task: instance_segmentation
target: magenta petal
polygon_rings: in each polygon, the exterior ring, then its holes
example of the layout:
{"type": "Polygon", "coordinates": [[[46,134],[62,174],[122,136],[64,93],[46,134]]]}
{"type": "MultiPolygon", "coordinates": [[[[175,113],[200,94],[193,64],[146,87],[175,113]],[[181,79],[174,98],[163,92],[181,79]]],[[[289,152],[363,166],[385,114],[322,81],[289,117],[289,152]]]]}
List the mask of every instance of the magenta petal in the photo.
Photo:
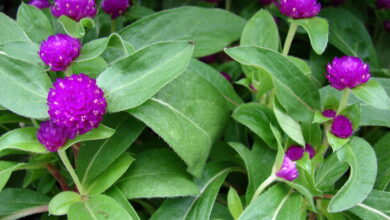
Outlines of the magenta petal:
{"type": "Polygon", "coordinates": [[[48,151],[54,152],[58,150],[59,147],[63,146],[70,137],[73,136],[72,131],[65,127],[61,127],[57,125],[51,121],[45,121],[40,124],[40,127],[37,133],[37,137],[40,143],[44,145],[48,151]]]}
{"type": "Polygon", "coordinates": [[[80,21],[83,18],[89,17],[91,18],[95,17],[97,12],[96,5],[94,0],[55,0],[54,5],[51,9],[52,14],[56,17],[59,17],[63,15],[67,16],[71,18],[76,21],[80,21]]]}
{"type": "Polygon", "coordinates": [[[310,18],[315,16],[318,15],[321,9],[321,5],[316,1],[318,0],[280,0],[278,4],[277,5],[281,13],[287,16],[291,17],[295,19],[310,18]]]}
{"type": "Polygon", "coordinates": [[[295,145],[291,146],[287,149],[286,154],[290,159],[294,161],[298,160],[302,158],[304,153],[304,148],[303,148],[299,146],[298,146],[295,145]]]}
{"type": "Polygon", "coordinates": [[[352,136],[353,132],[352,122],[346,117],[342,115],[338,115],[340,116],[335,117],[333,123],[331,127],[331,133],[340,138],[347,138],[351,136],[352,136]]]}
{"type": "Polygon", "coordinates": [[[285,156],[281,167],[279,171],[275,175],[286,180],[291,181],[295,180],[299,175],[299,173],[297,169],[296,168],[296,164],[287,156],[285,156]]]}

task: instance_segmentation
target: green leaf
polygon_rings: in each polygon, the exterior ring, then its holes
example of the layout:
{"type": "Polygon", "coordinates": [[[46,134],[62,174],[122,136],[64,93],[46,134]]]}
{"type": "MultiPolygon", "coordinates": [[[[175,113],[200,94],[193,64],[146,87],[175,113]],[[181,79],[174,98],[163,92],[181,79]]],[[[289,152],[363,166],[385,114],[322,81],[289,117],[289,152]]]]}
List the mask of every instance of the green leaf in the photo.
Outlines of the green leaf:
{"type": "Polygon", "coordinates": [[[115,219],[127,219],[132,220],[132,217],[128,214],[124,208],[113,199],[108,196],[104,195],[98,195],[91,197],[87,200],[78,203],[74,203],[69,209],[68,214],[68,220],[79,220],[81,219],[86,220],[92,220],[115,219]]]}
{"type": "Polygon", "coordinates": [[[262,69],[271,74],[276,91],[277,97],[280,103],[287,111],[287,112],[297,120],[311,122],[313,118],[315,111],[320,108],[318,90],[313,82],[302,73],[289,59],[274,51],[267,49],[250,46],[243,46],[227,49],[226,52],[234,59],[242,64],[262,69]]]}
{"type": "Polygon", "coordinates": [[[139,198],[173,197],[195,195],[199,193],[198,189],[191,180],[189,175],[185,171],[184,163],[172,152],[167,149],[153,149],[144,151],[141,153],[136,155],[136,160],[133,165],[123,176],[117,183],[117,185],[128,199],[139,198]]]}
{"type": "Polygon", "coordinates": [[[186,71],[192,73],[190,74],[195,74],[204,79],[215,87],[225,99],[232,110],[238,105],[243,103],[242,99],[238,96],[230,82],[225,79],[221,74],[221,73],[212,68],[208,65],[195,59],[192,59],[186,71]]]}
{"type": "Polygon", "coordinates": [[[234,170],[229,164],[221,163],[208,163],[201,178],[196,181],[198,184],[200,190],[200,194],[192,197],[180,198],[165,200],[156,212],[152,215],[151,220],[181,220],[183,219],[190,220],[209,219],[214,204],[219,191],[227,175],[234,170]]]}
{"type": "Polygon", "coordinates": [[[84,26],[80,23],[75,21],[68,17],[64,15],[57,20],[61,23],[61,24],[67,34],[75,38],[80,38],[84,37],[85,33],[85,31],[84,26]]]}
{"type": "Polygon", "coordinates": [[[16,188],[5,188],[0,194],[0,216],[10,215],[14,214],[19,211],[24,210],[35,207],[47,206],[49,199],[47,196],[34,191],[28,189],[16,188]]]}
{"type": "Polygon", "coordinates": [[[339,178],[343,176],[348,169],[349,167],[347,163],[339,160],[336,155],[337,154],[333,154],[328,157],[325,160],[317,169],[315,175],[316,186],[320,189],[324,191],[332,191],[334,185],[339,178]]]}
{"type": "Polygon", "coordinates": [[[232,42],[239,39],[242,30],[245,24],[245,20],[227,11],[219,9],[212,9],[193,7],[182,7],[173,9],[162,11],[143,18],[121,30],[119,33],[124,39],[134,45],[137,49],[156,42],[179,40],[190,40],[195,42],[195,47],[194,56],[200,57],[215,53],[219,51],[232,42]],[[189,28],[188,24],[192,26],[189,28]]]}
{"type": "Polygon", "coordinates": [[[42,65],[44,65],[41,59],[38,54],[39,49],[39,45],[35,43],[27,41],[11,41],[13,42],[8,42],[2,45],[0,45],[0,51],[4,52],[6,56],[16,59],[21,60],[28,63],[34,63],[42,65]]]}
{"type": "Polygon", "coordinates": [[[79,22],[83,27],[88,28],[93,28],[95,27],[95,23],[93,19],[88,17],[84,17],[86,18],[82,18],[79,22]]]}
{"type": "Polygon", "coordinates": [[[258,12],[248,21],[243,30],[240,42],[240,45],[252,45],[271,49],[277,51],[280,45],[280,41],[278,29],[276,24],[274,18],[267,10],[262,9],[258,12]]]}
{"type": "Polygon", "coordinates": [[[302,131],[305,141],[306,144],[309,144],[315,147],[321,145],[323,139],[322,134],[323,133],[321,129],[319,124],[313,123],[301,123],[302,131]]]}
{"type": "Polygon", "coordinates": [[[288,59],[295,64],[295,66],[299,68],[303,74],[310,78],[311,76],[311,70],[308,64],[305,60],[292,56],[287,56],[288,59]]]}
{"type": "Polygon", "coordinates": [[[72,72],[77,73],[84,73],[92,78],[96,78],[98,76],[104,71],[108,68],[108,63],[101,57],[97,57],[95,58],[78,62],[72,62],[71,66],[68,68],[71,68],[72,72]]]}
{"type": "Polygon", "coordinates": [[[350,141],[350,138],[340,138],[334,135],[333,134],[331,131],[327,131],[327,135],[326,135],[330,146],[331,146],[334,152],[335,152],[341,148],[345,145],[350,141]]]}
{"type": "Polygon", "coordinates": [[[351,90],[354,95],[361,100],[375,108],[381,109],[390,110],[390,99],[387,94],[386,92],[383,88],[378,82],[373,79],[371,79],[366,83],[354,88],[351,90]]]}
{"type": "Polygon", "coordinates": [[[286,113],[281,109],[281,107],[277,101],[274,101],[273,110],[277,120],[283,131],[293,140],[297,143],[302,146],[305,146],[305,142],[300,124],[292,118],[286,113]]]}
{"type": "Polygon", "coordinates": [[[364,59],[368,59],[378,65],[377,57],[370,35],[366,29],[364,24],[357,18],[353,14],[346,10],[341,8],[328,8],[321,10],[320,16],[326,18],[329,23],[330,34],[329,38],[329,42],[344,53],[346,55],[359,57],[364,59]]]}
{"type": "Polygon", "coordinates": [[[49,211],[50,215],[63,215],[67,214],[70,207],[70,206],[74,204],[82,201],[82,199],[80,195],[74,192],[68,191],[64,191],[66,192],[61,192],[52,198],[49,203],[49,211]]]}
{"type": "Polygon", "coordinates": [[[29,127],[25,127],[27,128],[19,128],[8,132],[4,134],[0,137],[0,151],[2,151],[8,149],[14,149],[19,150],[36,153],[46,153],[48,152],[45,147],[38,142],[36,135],[37,129],[35,128],[29,127]]]}
{"type": "Polygon", "coordinates": [[[350,208],[362,202],[367,196],[372,189],[374,185],[377,172],[377,161],[374,150],[372,148],[365,140],[357,137],[353,137],[350,143],[345,146],[338,152],[338,156],[344,159],[350,165],[351,169],[350,175],[348,180],[332,199],[330,203],[328,208],[329,212],[339,212],[350,208]]]}
{"type": "Polygon", "coordinates": [[[325,50],[327,46],[328,41],[329,27],[327,20],[319,17],[312,17],[314,18],[300,19],[289,19],[289,23],[296,24],[300,26],[305,29],[309,36],[310,42],[313,49],[318,55],[322,54],[325,50]]]}
{"type": "Polygon", "coordinates": [[[262,194],[247,207],[239,218],[239,220],[254,220],[252,219],[261,220],[272,219],[273,216],[277,216],[283,206],[290,196],[288,192],[288,188],[281,184],[277,184],[262,194]]]}
{"type": "Polygon", "coordinates": [[[43,12],[43,11],[34,6],[22,3],[19,7],[17,14],[17,23],[25,32],[32,41],[39,44],[44,40],[46,40],[49,35],[53,35],[54,33],[52,26],[47,16],[43,12]]]}
{"type": "Polygon", "coordinates": [[[8,181],[13,171],[18,168],[18,167],[22,165],[22,164],[14,162],[4,161],[0,161],[0,193],[8,181]]]}
{"type": "Polygon", "coordinates": [[[164,86],[176,78],[186,69],[191,57],[193,49],[193,45],[186,42],[165,42],[154,44],[135,52],[126,58],[119,61],[114,64],[100,75],[97,80],[97,84],[104,90],[109,112],[118,112],[139,106],[153,96],[164,86]],[[162,51],[164,51],[164,56],[160,56],[162,51]]]}
{"type": "Polygon", "coordinates": [[[126,171],[130,166],[134,160],[135,159],[128,154],[126,153],[120,157],[113,163],[100,175],[92,181],[90,182],[85,183],[85,189],[88,195],[94,195],[102,193],[114,184],[126,171]]]}
{"type": "MultiPolygon", "coordinates": [[[[292,182],[282,179],[282,181],[288,185],[293,188],[305,197],[306,200],[310,209],[315,212],[316,212],[316,206],[315,206],[313,198],[316,194],[313,194],[313,191],[310,185],[308,184],[302,184],[297,181],[296,182],[292,182]]],[[[303,175],[301,173],[299,178],[302,178],[303,175]]],[[[303,181],[307,183],[309,181],[303,181]]]]}
{"type": "Polygon", "coordinates": [[[129,8],[125,14],[123,15],[126,19],[126,21],[138,20],[139,19],[145,17],[154,13],[154,12],[152,9],[138,5],[133,5],[133,6],[129,8]]]}
{"type": "Polygon", "coordinates": [[[127,199],[123,193],[117,186],[113,186],[108,190],[104,193],[109,196],[118,202],[129,214],[132,218],[134,220],[140,220],[140,218],[135,210],[127,199]]]}
{"type": "Polygon", "coordinates": [[[292,193],[289,198],[285,202],[281,208],[279,205],[280,209],[280,210],[277,215],[273,217],[273,219],[278,220],[302,220],[306,219],[306,215],[305,202],[301,195],[298,193],[292,193]]]}
{"type": "Polygon", "coordinates": [[[376,181],[375,185],[375,189],[384,190],[386,189],[390,182],[390,160],[388,159],[390,155],[389,147],[390,139],[390,133],[389,133],[383,137],[375,144],[374,148],[378,161],[378,169],[376,181]]]}
{"type": "Polygon", "coordinates": [[[24,123],[30,122],[30,120],[24,117],[22,117],[12,113],[5,113],[0,115],[0,124],[17,123],[23,122],[24,123]]]}
{"type": "Polygon", "coordinates": [[[190,72],[186,72],[177,79],[165,87],[154,97],[141,106],[128,112],[143,122],[152,129],[167,142],[184,161],[187,165],[190,173],[196,176],[200,175],[208,156],[212,144],[220,134],[224,128],[229,113],[225,100],[213,86],[205,80],[190,72]]]}
{"type": "Polygon", "coordinates": [[[277,145],[276,140],[273,134],[269,125],[270,124],[278,125],[275,117],[271,110],[267,107],[263,105],[255,103],[246,103],[248,104],[243,104],[237,107],[234,111],[232,115],[233,118],[240,123],[246,126],[251,130],[258,136],[264,140],[270,148],[276,149],[277,145]]]}
{"type": "Polygon", "coordinates": [[[30,41],[30,40],[21,28],[17,23],[16,21],[4,14],[5,13],[0,12],[0,29],[2,32],[7,34],[1,34],[0,37],[0,44],[4,44],[8,42],[15,41],[30,41]]]}
{"type": "Polygon", "coordinates": [[[230,146],[237,152],[244,162],[248,175],[248,185],[246,193],[246,198],[244,199],[248,205],[252,198],[254,193],[261,183],[265,181],[271,174],[275,156],[275,152],[269,148],[261,145],[257,140],[250,151],[246,146],[239,143],[229,143],[230,146]]]}
{"type": "Polygon", "coordinates": [[[48,118],[47,95],[52,83],[43,68],[43,67],[8,57],[0,53],[0,94],[2,94],[0,98],[0,105],[20,115],[31,118],[48,118]]]}
{"type": "Polygon", "coordinates": [[[373,190],[368,196],[363,203],[360,203],[356,206],[349,210],[350,211],[361,218],[361,219],[380,220],[389,220],[390,218],[390,192],[381,191],[373,190]]]}
{"type": "Polygon", "coordinates": [[[77,172],[81,179],[83,185],[91,181],[101,174],[122,155],[137,138],[144,129],[144,125],[140,122],[126,113],[122,113],[114,116],[108,115],[106,117],[105,124],[107,122],[111,127],[115,128],[115,133],[109,138],[105,140],[89,142],[80,149],[77,165],[77,172]]]}
{"type": "Polygon", "coordinates": [[[238,218],[241,214],[243,210],[242,203],[240,198],[236,190],[232,187],[231,186],[228,192],[227,201],[227,202],[229,210],[234,219],[238,219],[238,218]]]}

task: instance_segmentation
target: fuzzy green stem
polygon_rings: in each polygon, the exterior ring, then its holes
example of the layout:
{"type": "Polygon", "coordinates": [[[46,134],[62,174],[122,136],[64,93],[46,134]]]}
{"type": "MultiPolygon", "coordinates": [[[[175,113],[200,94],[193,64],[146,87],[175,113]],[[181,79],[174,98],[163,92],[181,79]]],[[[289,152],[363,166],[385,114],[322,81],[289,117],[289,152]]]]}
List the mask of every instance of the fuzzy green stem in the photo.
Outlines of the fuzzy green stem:
{"type": "Polygon", "coordinates": [[[111,33],[114,33],[116,30],[116,20],[114,19],[112,19],[111,24],[111,33]]]}
{"type": "Polygon", "coordinates": [[[31,121],[33,125],[35,128],[39,128],[40,127],[38,122],[36,121],[38,120],[32,119],[31,120],[31,121]]]}
{"type": "Polygon", "coordinates": [[[72,70],[71,66],[68,66],[64,73],[66,77],[67,76],[71,76],[72,74],[72,70]]]}
{"type": "Polygon", "coordinates": [[[66,154],[66,151],[62,150],[58,150],[58,152],[59,156],[63,163],[66,168],[71,176],[78,190],[81,195],[84,195],[84,191],[78,177],[73,168],[66,154]]]}
{"type": "Polygon", "coordinates": [[[231,10],[232,0],[226,0],[225,3],[225,10],[230,11],[231,10]]]}
{"type": "Polygon", "coordinates": [[[48,206],[46,205],[42,205],[44,206],[37,206],[29,208],[23,209],[20,210],[15,212],[10,215],[6,216],[4,216],[1,218],[0,219],[3,220],[9,220],[20,219],[20,218],[36,214],[41,213],[47,212],[48,210],[48,206]]]}
{"type": "Polygon", "coordinates": [[[276,176],[273,174],[271,174],[256,190],[251,200],[251,203],[256,200],[259,196],[264,190],[266,188],[276,180],[276,176]]]}
{"type": "Polygon", "coordinates": [[[338,115],[347,105],[350,92],[350,89],[347,88],[342,91],[342,95],[339,106],[337,112],[338,115]]]}
{"type": "Polygon", "coordinates": [[[286,56],[288,55],[293,39],[297,30],[298,26],[297,24],[291,23],[290,27],[289,28],[288,32],[284,45],[282,54],[286,56]]]}

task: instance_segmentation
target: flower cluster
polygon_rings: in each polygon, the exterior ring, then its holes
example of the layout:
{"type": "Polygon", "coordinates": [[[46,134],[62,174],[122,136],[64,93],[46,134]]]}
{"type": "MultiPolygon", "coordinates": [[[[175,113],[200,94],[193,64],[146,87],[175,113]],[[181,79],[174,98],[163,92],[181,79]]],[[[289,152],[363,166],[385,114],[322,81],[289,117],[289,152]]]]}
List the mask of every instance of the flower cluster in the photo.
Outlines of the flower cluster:
{"type": "Polygon", "coordinates": [[[49,1],[47,0],[31,0],[28,4],[36,7],[37,8],[42,9],[51,7],[51,5],[49,1]]]}
{"type": "Polygon", "coordinates": [[[309,144],[306,144],[304,149],[303,147],[294,145],[290,146],[286,152],[286,154],[290,159],[294,161],[298,160],[302,158],[305,152],[306,152],[310,155],[309,156],[311,160],[315,155],[315,151],[313,147],[309,144]]]}
{"type": "Polygon", "coordinates": [[[95,17],[97,12],[96,5],[94,0],[55,0],[54,6],[51,9],[52,14],[56,17],[59,17],[64,15],[69,17],[76,21],[80,21],[83,18],[89,17],[91,18],[95,17]]]}
{"type": "Polygon", "coordinates": [[[55,35],[49,36],[47,40],[43,41],[40,46],[39,55],[46,65],[50,66],[52,71],[64,71],[71,63],[75,59],[80,55],[81,45],[79,40],[67,35],[63,34],[57,34],[55,35]]]}
{"type": "Polygon", "coordinates": [[[331,129],[332,134],[340,138],[347,138],[353,135],[353,126],[351,120],[347,117],[343,115],[337,115],[336,111],[335,111],[331,109],[328,109],[322,112],[323,116],[330,118],[333,118],[331,129]]]}
{"type": "Polygon", "coordinates": [[[110,15],[111,15],[112,19],[114,19],[123,14],[130,6],[129,0],[103,0],[101,4],[101,6],[104,12],[110,15]]]}
{"type": "Polygon", "coordinates": [[[321,9],[321,5],[316,1],[318,0],[280,0],[280,1],[277,5],[281,13],[285,15],[294,19],[310,18],[315,16],[318,15],[321,9]]]}

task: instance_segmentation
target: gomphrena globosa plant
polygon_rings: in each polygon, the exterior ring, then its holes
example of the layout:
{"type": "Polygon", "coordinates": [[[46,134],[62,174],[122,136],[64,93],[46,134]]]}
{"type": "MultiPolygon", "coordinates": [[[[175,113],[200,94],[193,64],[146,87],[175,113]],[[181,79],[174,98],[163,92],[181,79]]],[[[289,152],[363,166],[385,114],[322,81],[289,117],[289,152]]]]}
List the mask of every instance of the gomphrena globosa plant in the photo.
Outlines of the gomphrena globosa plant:
{"type": "Polygon", "coordinates": [[[389,167],[390,119],[390,31],[390,0],[66,0],[24,0],[0,3],[0,74],[0,219],[141,220],[276,220],[304,219],[313,220],[390,220],[390,171],[389,167]]]}

